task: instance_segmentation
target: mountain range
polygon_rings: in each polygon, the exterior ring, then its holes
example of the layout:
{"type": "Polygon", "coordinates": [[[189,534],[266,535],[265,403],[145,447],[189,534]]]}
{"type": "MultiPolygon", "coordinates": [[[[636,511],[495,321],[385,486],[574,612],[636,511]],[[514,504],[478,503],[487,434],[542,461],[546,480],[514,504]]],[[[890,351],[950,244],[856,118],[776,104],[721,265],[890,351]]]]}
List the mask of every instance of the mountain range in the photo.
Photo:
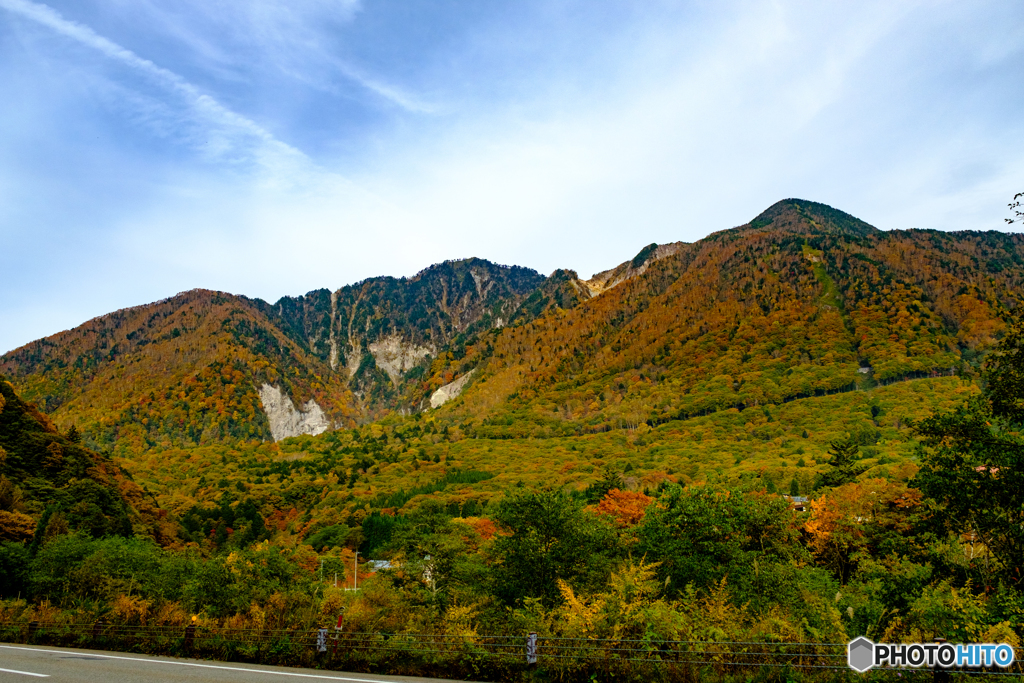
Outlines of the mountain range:
{"type": "Polygon", "coordinates": [[[411,278],[376,277],[335,290],[321,289],[272,303],[221,292],[194,290],[154,303],[117,311],[0,356],[0,373],[63,430],[74,425],[89,446],[125,455],[158,448],[276,440],[361,425],[386,417],[436,411],[482,437],[593,433],[624,426],[651,425],[732,408],[763,406],[972,368],[1001,332],[1000,311],[1017,301],[1024,276],[1024,235],[1008,233],[881,230],[824,204],[792,199],[776,203],[747,224],[712,234],[694,243],[652,244],[621,264],[584,281],[572,270],[559,270],[546,277],[530,269],[470,259],[433,265],[411,278]]]}

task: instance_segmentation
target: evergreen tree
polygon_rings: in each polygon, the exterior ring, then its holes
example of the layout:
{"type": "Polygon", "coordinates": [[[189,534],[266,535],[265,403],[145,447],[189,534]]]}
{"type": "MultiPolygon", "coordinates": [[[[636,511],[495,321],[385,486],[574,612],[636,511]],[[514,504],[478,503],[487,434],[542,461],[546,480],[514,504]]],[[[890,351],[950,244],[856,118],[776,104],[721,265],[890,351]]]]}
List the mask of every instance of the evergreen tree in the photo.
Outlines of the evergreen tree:
{"type": "Polygon", "coordinates": [[[834,488],[854,481],[867,468],[856,463],[859,452],[859,447],[852,437],[844,440],[831,443],[829,451],[830,459],[827,464],[828,469],[820,475],[819,486],[834,488]]]}
{"type": "Polygon", "coordinates": [[[619,473],[610,466],[605,466],[602,479],[589,486],[586,492],[587,499],[591,502],[596,502],[602,499],[611,489],[624,489],[624,483],[619,473]]]}

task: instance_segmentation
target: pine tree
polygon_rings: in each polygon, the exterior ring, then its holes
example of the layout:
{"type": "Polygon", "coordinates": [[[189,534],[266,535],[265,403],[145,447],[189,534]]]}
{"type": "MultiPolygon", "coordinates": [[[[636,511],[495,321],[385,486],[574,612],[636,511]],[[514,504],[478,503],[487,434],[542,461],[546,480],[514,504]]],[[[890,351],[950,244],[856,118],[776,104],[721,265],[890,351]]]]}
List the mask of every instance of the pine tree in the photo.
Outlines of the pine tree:
{"type": "Polygon", "coordinates": [[[866,468],[856,462],[859,452],[859,447],[851,438],[842,441],[834,442],[830,445],[829,454],[831,458],[827,464],[829,469],[821,474],[819,485],[826,487],[837,487],[854,481],[866,468]]]}

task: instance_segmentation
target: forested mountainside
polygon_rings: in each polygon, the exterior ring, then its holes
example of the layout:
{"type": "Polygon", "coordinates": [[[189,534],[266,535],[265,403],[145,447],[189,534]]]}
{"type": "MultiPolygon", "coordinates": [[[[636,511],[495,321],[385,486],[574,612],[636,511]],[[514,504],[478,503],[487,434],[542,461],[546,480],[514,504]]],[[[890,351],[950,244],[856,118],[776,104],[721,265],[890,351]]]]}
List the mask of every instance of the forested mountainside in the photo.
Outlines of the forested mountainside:
{"type": "MultiPolygon", "coordinates": [[[[777,204],[746,226],[716,233],[697,243],[645,249],[633,260],[585,283],[569,271],[558,271],[521,302],[519,323],[486,330],[450,346],[431,363],[435,383],[468,378],[462,394],[435,410],[389,416],[359,428],[265,444],[213,444],[196,449],[159,449],[133,455],[126,466],[161,494],[169,509],[178,514],[250,496],[292,541],[329,538],[371,552],[384,517],[406,514],[433,500],[455,515],[482,516],[505,492],[519,484],[563,487],[587,498],[618,485],[637,491],[672,483],[761,486],[770,491],[808,493],[820,479],[833,442],[854,443],[864,476],[904,482],[914,474],[918,441],[906,425],[975,395],[981,359],[1005,328],[1000,316],[1021,290],[1021,235],[882,231],[826,206],[793,200],[777,204]]],[[[205,526],[195,542],[209,543],[205,526]]]]}
{"type": "Polygon", "coordinates": [[[62,435],[44,414],[20,399],[9,382],[0,377],[0,540],[25,541],[34,539],[38,543],[48,538],[74,531],[97,537],[116,535],[128,537],[139,534],[166,544],[176,537],[177,524],[167,521],[151,495],[144,492],[123,469],[104,456],[83,447],[76,429],[62,435]]]}
{"type": "Polygon", "coordinates": [[[510,437],[541,433],[578,434],[706,414],[729,407],[763,406],[910,378],[950,374],[963,362],[972,367],[1000,333],[999,312],[1022,290],[1022,235],[879,230],[830,206],[800,200],[784,200],[743,226],[719,232],[692,244],[649,245],[631,259],[585,282],[563,269],[546,278],[530,270],[471,259],[434,265],[412,278],[374,278],[335,291],[321,290],[273,303],[199,289],[153,304],[119,311],[17,349],[0,358],[0,368],[21,392],[65,428],[74,423],[91,443],[126,455],[157,447],[267,440],[354,426],[392,414],[416,414],[457,396],[439,410],[484,435],[510,437]]]}
{"type": "Polygon", "coordinates": [[[339,425],[353,424],[357,414],[356,401],[341,378],[276,327],[255,303],[241,297],[196,289],[153,304],[122,310],[90,321],[79,327],[29,344],[3,356],[0,367],[27,400],[35,402],[65,429],[74,423],[88,443],[104,447],[116,446],[119,453],[133,452],[159,445],[185,445],[227,440],[262,440],[271,438],[270,426],[258,391],[264,384],[281,388],[299,403],[314,399],[330,420],[339,425]]]}
{"type": "Polygon", "coordinates": [[[503,325],[516,317],[520,302],[546,280],[534,271],[473,259],[436,265],[409,279],[375,278],[335,291],[319,290],[298,298],[283,298],[275,304],[219,292],[194,290],[148,305],[121,310],[14,350],[0,358],[0,372],[6,373],[24,395],[65,427],[75,423],[90,443],[130,454],[150,447],[281,438],[271,421],[284,422],[285,433],[315,433],[324,429],[349,427],[392,411],[417,411],[443,378],[430,382],[433,361],[440,359],[439,368],[480,330],[503,325]]]}
{"type": "Polygon", "coordinates": [[[557,425],[569,433],[694,416],[729,407],[759,406],[917,377],[951,373],[960,363],[973,364],[997,337],[1002,326],[998,313],[1021,293],[1024,274],[1024,239],[1020,234],[880,231],[850,216],[820,204],[791,200],[775,205],[747,225],[714,234],[694,244],[681,245],[636,276],[573,308],[560,308],[519,327],[493,333],[463,357],[459,371],[477,370],[468,388],[450,408],[461,417],[477,419],[495,436],[529,434],[532,424],[557,425]]]}

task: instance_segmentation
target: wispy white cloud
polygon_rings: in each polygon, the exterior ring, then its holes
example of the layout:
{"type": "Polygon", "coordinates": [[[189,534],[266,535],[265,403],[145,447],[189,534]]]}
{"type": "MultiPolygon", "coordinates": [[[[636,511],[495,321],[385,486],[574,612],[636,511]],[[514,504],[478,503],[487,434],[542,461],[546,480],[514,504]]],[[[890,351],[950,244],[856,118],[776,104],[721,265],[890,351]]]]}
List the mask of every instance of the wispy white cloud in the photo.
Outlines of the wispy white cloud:
{"type": "Polygon", "coordinates": [[[238,77],[255,60],[306,85],[326,92],[339,93],[338,80],[354,85],[379,99],[412,113],[432,113],[438,108],[423,98],[358,66],[351,60],[343,59],[331,48],[331,32],[339,26],[349,25],[362,9],[359,0],[308,0],[283,3],[242,0],[212,3],[206,0],[183,0],[172,7],[150,0],[138,0],[133,11],[147,14],[166,32],[198,54],[207,69],[219,64],[222,71],[238,77]]]}
{"type": "Polygon", "coordinates": [[[206,149],[219,149],[221,155],[243,151],[251,154],[254,161],[270,169],[307,159],[302,152],[276,138],[273,134],[250,119],[230,109],[177,74],[148,60],[100,35],[87,26],[67,19],[50,7],[27,0],[0,0],[0,7],[44,26],[125,66],[149,78],[181,98],[197,121],[206,124],[209,133],[217,135],[221,144],[214,144],[206,149]]]}
{"type": "Polygon", "coordinates": [[[331,61],[333,67],[347,78],[380,97],[412,113],[430,114],[437,112],[439,108],[436,104],[430,103],[408,93],[397,87],[390,85],[364,73],[353,65],[335,59],[331,61]]]}

